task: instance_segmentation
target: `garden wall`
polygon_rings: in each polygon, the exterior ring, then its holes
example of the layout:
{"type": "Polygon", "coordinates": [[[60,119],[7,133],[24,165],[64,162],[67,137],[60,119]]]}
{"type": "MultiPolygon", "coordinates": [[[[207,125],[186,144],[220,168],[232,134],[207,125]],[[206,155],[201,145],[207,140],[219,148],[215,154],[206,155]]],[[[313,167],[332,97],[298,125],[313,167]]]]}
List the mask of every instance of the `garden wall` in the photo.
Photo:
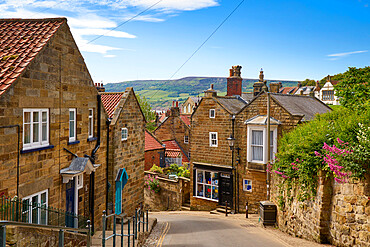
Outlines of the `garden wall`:
{"type": "Polygon", "coordinates": [[[370,246],[370,180],[369,176],[363,181],[344,184],[339,184],[331,179],[325,179],[324,176],[320,177],[316,196],[313,201],[300,202],[295,198],[297,188],[292,189],[293,201],[286,200],[286,190],[280,195],[278,185],[281,181],[274,175],[271,198],[278,207],[277,218],[279,229],[294,236],[309,239],[321,243],[330,243],[339,246],[370,246]]]}
{"type": "MultiPolygon", "coordinates": [[[[152,211],[164,211],[168,210],[172,211],[181,210],[182,205],[190,198],[190,193],[189,189],[190,183],[190,179],[181,177],[177,179],[170,179],[158,176],[160,187],[160,192],[156,193],[145,187],[144,192],[144,203],[146,208],[152,211]]],[[[147,172],[146,170],[145,174],[156,175],[155,173],[147,172]]]]}

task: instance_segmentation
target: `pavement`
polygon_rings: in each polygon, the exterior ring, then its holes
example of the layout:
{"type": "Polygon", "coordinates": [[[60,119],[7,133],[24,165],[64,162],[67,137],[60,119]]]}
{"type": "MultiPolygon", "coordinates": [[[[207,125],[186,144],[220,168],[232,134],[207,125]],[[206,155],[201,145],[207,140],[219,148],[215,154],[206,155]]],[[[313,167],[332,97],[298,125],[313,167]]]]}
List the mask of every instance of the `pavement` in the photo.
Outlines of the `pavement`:
{"type": "Polygon", "coordinates": [[[239,247],[250,246],[274,246],[278,247],[285,246],[305,247],[332,246],[330,245],[323,245],[303,239],[293,237],[280,231],[276,228],[272,226],[264,227],[258,220],[258,214],[251,214],[247,220],[244,214],[239,214],[224,216],[226,215],[213,215],[208,212],[194,211],[174,211],[170,212],[154,212],[150,213],[151,217],[157,218],[158,222],[145,242],[143,246],[148,247],[204,247],[208,246],[212,247],[223,246],[239,247]]]}

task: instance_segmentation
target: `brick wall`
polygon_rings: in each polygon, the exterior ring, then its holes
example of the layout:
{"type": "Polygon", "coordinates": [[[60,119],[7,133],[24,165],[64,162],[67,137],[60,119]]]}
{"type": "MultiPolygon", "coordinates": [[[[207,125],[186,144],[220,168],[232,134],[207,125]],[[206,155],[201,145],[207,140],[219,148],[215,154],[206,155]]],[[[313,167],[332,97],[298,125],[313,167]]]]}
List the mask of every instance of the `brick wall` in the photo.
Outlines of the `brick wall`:
{"type": "Polygon", "coordinates": [[[128,181],[122,191],[122,211],[128,215],[133,215],[135,209],[140,203],[144,201],[144,193],[143,189],[144,183],[144,170],[145,134],[145,120],[140,110],[140,107],[136,99],[133,90],[126,89],[125,95],[127,95],[127,99],[117,106],[121,108],[119,116],[113,118],[115,122],[112,121],[110,132],[109,169],[109,181],[112,186],[109,193],[109,201],[113,203],[111,209],[114,209],[115,193],[115,180],[117,173],[120,168],[125,168],[129,177],[128,181]],[[127,140],[121,140],[121,128],[128,128],[128,136],[127,140]]]}
{"type": "Polygon", "coordinates": [[[154,164],[158,166],[160,166],[160,153],[165,151],[165,148],[160,149],[152,150],[145,151],[145,166],[144,170],[146,171],[150,170],[150,169],[154,164]]]}
{"type": "MultiPolygon", "coordinates": [[[[96,144],[96,141],[88,141],[88,108],[94,108],[94,137],[97,132],[97,93],[83,59],[75,43],[67,25],[63,24],[46,45],[28,66],[24,72],[0,98],[0,126],[17,124],[21,126],[20,146],[22,150],[23,114],[23,108],[49,108],[49,142],[55,148],[28,153],[20,154],[19,197],[23,197],[48,189],[48,197],[49,205],[56,208],[65,209],[66,205],[65,185],[58,171],[69,166],[73,156],[62,149],[66,148],[82,158],[85,154],[90,155],[96,144]],[[77,139],[80,143],[68,146],[69,118],[69,108],[77,108],[77,139]]],[[[0,181],[0,190],[7,188],[10,196],[16,195],[17,137],[17,132],[13,129],[0,129],[0,181]]],[[[106,116],[102,114],[101,138],[102,142],[98,151],[96,163],[102,165],[96,170],[95,181],[95,193],[94,197],[96,226],[101,224],[100,219],[101,213],[105,208],[105,167],[106,133],[104,124],[106,116]]],[[[79,212],[91,218],[88,207],[89,185],[89,176],[85,175],[84,188],[79,190],[79,212]]]]}

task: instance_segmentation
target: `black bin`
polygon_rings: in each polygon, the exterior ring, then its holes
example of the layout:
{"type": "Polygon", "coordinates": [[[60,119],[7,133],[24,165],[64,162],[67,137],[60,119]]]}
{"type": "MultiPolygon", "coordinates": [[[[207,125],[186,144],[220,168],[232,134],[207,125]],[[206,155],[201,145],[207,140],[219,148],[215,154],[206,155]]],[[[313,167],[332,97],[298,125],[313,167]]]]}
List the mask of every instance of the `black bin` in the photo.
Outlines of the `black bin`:
{"type": "Polygon", "coordinates": [[[261,201],[259,210],[260,212],[260,218],[263,224],[275,224],[276,222],[276,217],[277,209],[276,205],[269,201],[261,201]]]}

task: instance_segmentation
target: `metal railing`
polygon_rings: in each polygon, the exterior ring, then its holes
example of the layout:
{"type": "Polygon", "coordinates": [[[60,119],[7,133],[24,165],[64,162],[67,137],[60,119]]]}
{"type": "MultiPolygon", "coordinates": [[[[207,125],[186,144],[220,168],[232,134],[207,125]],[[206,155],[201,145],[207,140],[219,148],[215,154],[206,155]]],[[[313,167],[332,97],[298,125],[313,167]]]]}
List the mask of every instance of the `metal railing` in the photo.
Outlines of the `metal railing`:
{"type": "Polygon", "coordinates": [[[24,200],[16,198],[11,198],[4,196],[0,196],[0,220],[7,221],[11,221],[29,223],[43,225],[56,226],[63,227],[68,226],[74,228],[86,228],[87,222],[87,217],[51,207],[44,204],[34,203],[28,201],[30,200],[24,200]]]}
{"type": "Polygon", "coordinates": [[[135,246],[135,239],[137,239],[138,232],[142,231],[143,233],[144,231],[148,232],[149,228],[149,214],[147,209],[146,212],[146,221],[145,218],[145,213],[140,205],[140,208],[135,209],[135,214],[132,218],[127,218],[127,234],[124,234],[124,218],[118,215],[114,214],[107,215],[105,210],[103,211],[102,220],[103,231],[102,232],[102,246],[105,247],[106,245],[106,241],[112,238],[114,247],[116,246],[116,238],[120,236],[121,242],[121,247],[125,246],[124,245],[124,237],[127,237],[127,246],[130,247],[131,241],[132,236],[132,246],[135,246]],[[113,218],[113,233],[106,237],[107,219],[109,218],[113,218]],[[117,233],[116,222],[117,218],[121,219],[121,229],[120,233],[117,233]],[[131,228],[131,221],[132,223],[132,231],[131,228]],[[143,229],[146,225],[146,230],[143,229]],[[140,219],[142,215],[142,220],[140,219]],[[142,224],[142,229],[141,227],[142,224]]]}
{"type": "Polygon", "coordinates": [[[87,247],[91,247],[91,227],[90,220],[87,220],[87,225],[84,227],[87,229],[80,229],[65,227],[56,226],[48,225],[42,225],[36,224],[26,223],[11,221],[0,221],[0,247],[5,247],[6,245],[6,225],[19,226],[34,227],[51,229],[55,229],[59,230],[59,236],[58,247],[63,247],[64,245],[64,232],[67,231],[78,233],[83,233],[87,235],[87,247]]]}

